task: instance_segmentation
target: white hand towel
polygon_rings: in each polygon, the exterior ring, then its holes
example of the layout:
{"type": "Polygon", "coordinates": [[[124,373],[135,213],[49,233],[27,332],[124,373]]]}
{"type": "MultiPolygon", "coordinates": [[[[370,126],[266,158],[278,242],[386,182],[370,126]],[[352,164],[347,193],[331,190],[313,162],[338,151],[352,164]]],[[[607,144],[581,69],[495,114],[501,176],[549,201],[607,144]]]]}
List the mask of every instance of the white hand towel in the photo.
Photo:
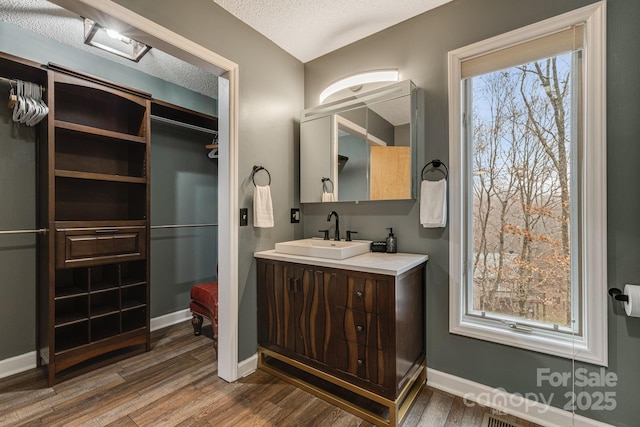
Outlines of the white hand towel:
{"type": "Polygon", "coordinates": [[[438,181],[422,181],[421,185],[420,208],[420,222],[424,228],[437,228],[446,226],[447,218],[447,191],[446,178],[438,181]]]}
{"type": "Polygon", "coordinates": [[[334,194],[335,193],[323,191],[322,196],[322,202],[333,202],[335,201],[334,194]]]}
{"type": "Polygon", "coordinates": [[[254,188],[254,198],[253,202],[254,218],[254,227],[263,228],[267,228],[274,227],[274,222],[272,202],[269,186],[262,186],[256,185],[254,188]]]}

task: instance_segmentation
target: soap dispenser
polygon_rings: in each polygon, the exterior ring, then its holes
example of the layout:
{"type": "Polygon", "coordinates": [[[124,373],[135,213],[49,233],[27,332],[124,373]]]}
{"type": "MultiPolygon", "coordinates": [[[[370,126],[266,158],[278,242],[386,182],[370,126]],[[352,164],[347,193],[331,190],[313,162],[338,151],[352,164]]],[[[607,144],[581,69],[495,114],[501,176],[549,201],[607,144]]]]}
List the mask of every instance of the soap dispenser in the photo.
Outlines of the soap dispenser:
{"type": "Polygon", "coordinates": [[[397,251],[397,238],[394,236],[392,228],[387,228],[389,231],[389,235],[386,239],[386,252],[389,253],[396,253],[397,251]]]}

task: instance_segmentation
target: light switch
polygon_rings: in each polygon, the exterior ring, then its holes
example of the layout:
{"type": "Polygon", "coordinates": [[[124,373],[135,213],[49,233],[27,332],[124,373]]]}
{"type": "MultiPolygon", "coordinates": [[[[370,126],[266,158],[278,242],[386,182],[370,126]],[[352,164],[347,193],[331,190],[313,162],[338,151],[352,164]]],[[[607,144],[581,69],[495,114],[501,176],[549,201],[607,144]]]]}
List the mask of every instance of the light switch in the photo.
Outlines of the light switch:
{"type": "Polygon", "coordinates": [[[298,208],[291,208],[291,223],[299,223],[300,221],[300,209],[298,208]]]}
{"type": "Polygon", "coordinates": [[[240,208],[240,226],[247,226],[248,224],[248,209],[246,208],[240,208]]]}

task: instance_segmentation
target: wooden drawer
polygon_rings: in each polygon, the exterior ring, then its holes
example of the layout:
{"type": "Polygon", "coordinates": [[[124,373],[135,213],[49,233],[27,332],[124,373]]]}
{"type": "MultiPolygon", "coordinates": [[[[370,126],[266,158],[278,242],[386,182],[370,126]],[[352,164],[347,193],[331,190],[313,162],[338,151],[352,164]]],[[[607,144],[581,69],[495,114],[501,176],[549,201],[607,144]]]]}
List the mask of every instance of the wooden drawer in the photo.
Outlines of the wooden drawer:
{"type": "Polygon", "coordinates": [[[339,307],[362,311],[369,313],[374,313],[385,316],[389,316],[394,307],[393,292],[393,286],[386,280],[379,280],[375,277],[371,277],[355,275],[337,275],[337,284],[334,289],[334,304],[339,307]]]}
{"type": "Polygon", "coordinates": [[[142,259],[146,258],[146,229],[144,225],[138,226],[105,227],[85,228],[68,228],[56,229],[56,268],[67,268],[142,259]]]}
{"type": "Polygon", "coordinates": [[[375,280],[371,280],[363,277],[354,276],[338,275],[338,283],[335,289],[335,305],[341,307],[373,313],[376,313],[376,284],[375,280]]]}
{"type": "Polygon", "coordinates": [[[349,341],[336,340],[335,344],[336,350],[336,359],[335,368],[348,374],[355,376],[372,384],[388,388],[393,388],[394,375],[390,370],[389,356],[388,352],[349,341]]]}
{"type": "Polygon", "coordinates": [[[357,310],[346,309],[341,307],[335,307],[335,318],[333,324],[333,336],[340,339],[379,349],[384,349],[389,347],[389,325],[388,318],[371,313],[364,312],[357,310]]]}

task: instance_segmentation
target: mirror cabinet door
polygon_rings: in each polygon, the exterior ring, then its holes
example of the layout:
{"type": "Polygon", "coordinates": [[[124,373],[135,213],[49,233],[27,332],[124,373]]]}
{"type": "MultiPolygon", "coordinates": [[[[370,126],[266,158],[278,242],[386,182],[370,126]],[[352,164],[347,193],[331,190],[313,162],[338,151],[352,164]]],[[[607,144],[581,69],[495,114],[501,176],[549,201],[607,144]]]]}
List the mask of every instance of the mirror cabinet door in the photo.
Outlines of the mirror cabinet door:
{"type": "Polygon", "coordinates": [[[369,200],[395,200],[410,199],[412,194],[411,139],[411,103],[410,96],[403,96],[368,105],[367,124],[367,131],[369,135],[369,188],[369,200]]]}
{"type": "Polygon", "coordinates": [[[334,195],[337,201],[369,200],[368,180],[369,158],[366,123],[367,117],[367,109],[363,107],[333,115],[335,133],[337,144],[332,144],[334,149],[333,156],[336,160],[337,172],[334,176],[334,195]]]}
{"type": "Polygon", "coordinates": [[[300,203],[307,203],[318,202],[322,201],[323,186],[322,179],[324,177],[332,178],[334,169],[333,162],[333,150],[332,146],[333,134],[332,129],[333,125],[331,116],[327,116],[300,123],[300,129],[300,203]]]}

